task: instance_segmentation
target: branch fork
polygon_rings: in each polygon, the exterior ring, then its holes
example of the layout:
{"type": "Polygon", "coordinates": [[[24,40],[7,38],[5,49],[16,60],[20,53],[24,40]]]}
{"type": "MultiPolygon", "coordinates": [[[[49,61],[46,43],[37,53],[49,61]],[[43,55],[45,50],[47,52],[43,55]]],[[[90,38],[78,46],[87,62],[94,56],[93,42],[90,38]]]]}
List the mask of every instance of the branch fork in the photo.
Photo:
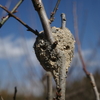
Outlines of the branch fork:
{"type": "Polygon", "coordinates": [[[40,35],[38,31],[36,30],[34,30],[20,19],[21,18],[16,17],[13,13],[16,11],[14,9],[13,12],[11,12],[5,7],[1,5],[0,6],[0,7],[8,13],[7,17],[6,17],[0,22],[0,26],[1,28],[3,24],[7,21],[9,17],[13,17],[14,18],[27,28],[27,31],[30,31],[36,35],[40,36],[38,35],[40,35]]]}

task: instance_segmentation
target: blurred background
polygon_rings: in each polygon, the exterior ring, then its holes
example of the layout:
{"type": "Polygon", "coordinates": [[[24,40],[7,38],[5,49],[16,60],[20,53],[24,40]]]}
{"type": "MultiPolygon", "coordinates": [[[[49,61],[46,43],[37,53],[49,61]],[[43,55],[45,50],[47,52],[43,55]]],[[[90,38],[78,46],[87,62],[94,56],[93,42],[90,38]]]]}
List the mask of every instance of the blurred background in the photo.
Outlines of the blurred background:
{"type": "MultiPolygon", "coordinates": [[[[26,28],[13,18],[9,18],[9,20],[4,24],[0,30],[0,95],[2,95],[5,100],[8,99],[12,99],[14,91],[14,87],[16,86],[18,90],[17,97],[17,98],[21,100],[24,99],[31,99],[38,100],[46,98],[46,73],[44,69],[42,68],[35,55],[33,47],[36,37],[33,33],[29,32],[26,28]]],[[[65,12],[67,20],[67,24],[66,26],[72,33],[75,37],[74,26],[73,7],[73,3],[76,2],[77,13],[78,31],[80,41],[81,45],[81,50],[83,58],[86,64],[87,68],[88,71],[94,74],[95,77],[98,90],[100,90],[100,59],[100,26],[100,0],[61,0],[58,11],[55,15],[55,19],[51,26],[61,27],[61,19],[60,14],[65,12]]],[[[93,92],[89,84],[85,74],[83,70],[82,66],[77,50],[77,45],[75,44],[75,52],[73,60],[71,64],[71,67],[69,68],[68,77],[66,81],[67,86],[66,89],[67,94],[66,95],[66,99],[77,100],[91,99],[92,100],[94,97],[93,92]],[[91,97],[87,96],[91,94],[91,97]]],[[[24,0],[24,1],[18,9],[17,8],[18,12],[14,14],[34,29],[36,29],[39,31],[43,31],[42,26],[39,17],[32,4],[31,0],[24,0]]],[[[48,16],[50,19],[50,15],[54,8],[57,1],[58,0],[42,0],[48,16]]],[[[19,0],[0,0],[0,4],[6,7],[11,11],[15,5],[16,5],[19,0]]],[[[8,14],[5,11],[0,8],[0,19],[8,14]]],[[[54,88],[54,92],[55,90],[55,84],[53,80],[54,88]]]]}

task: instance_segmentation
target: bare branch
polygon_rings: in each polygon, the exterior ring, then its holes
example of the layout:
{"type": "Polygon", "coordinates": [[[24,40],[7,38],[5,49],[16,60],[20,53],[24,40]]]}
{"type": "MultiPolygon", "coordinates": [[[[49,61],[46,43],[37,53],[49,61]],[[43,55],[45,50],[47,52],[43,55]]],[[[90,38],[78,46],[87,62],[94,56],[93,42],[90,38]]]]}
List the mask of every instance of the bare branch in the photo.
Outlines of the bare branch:
{"type": "Polygon", "coordinates": [[[99,93],[96,85],[95,80],[91,72],[89,75],[90,82],[93,88],[95,94],[96,100],[100,100],[99,93]]]}
{"type": "MultiPolygon", "coordinates": [[[[5,5],[5,6],[8,10],[12,2],[12,0],[7,0],[6,4],[5,5]]],[[[6,15],[6,12],[4,11],[3,10],[1,15],[3,16],[6,15]]]]}
{"type": "Polygon", "coordinates": [[[16,86],[14,92],[13,100],[16,100],[17,88],[16,86]]]}
{"type": "Polygon", "coordinates": [[[89,73],[86,69],[86,65],[84,61],[82,56],[81,49],[80,42],[78,34],[78,25],[77,21],[78,23],[77,18],[76,7],[75,3],[74,3],[73,7],[74,5],[73,10],[74,24],[74,28],[75,32],[76,42],[78,47],[78,51],[81,62],[83,66],[83,69],[87,76],[88,74],[89,76],[89,73]]]}
{"type": "Polygon", "coordinates": [[[58,9],[58,7],[60,3],[61,0],[58,0],[54,9],[50,16],[50,20],[49,18],[50,22],[50,25],[54,20],[54,16],[58,9]]]}
{"type": "Polygon", "coordinates": [[[8,10],[7,9],[7,8],[2,6],[1,4],[0,6],[1,8],[6,11],[9,15],[10,16],[14,18],[27,28],[28,28],[28,31],[30,31],[34,33],[35,35],[39,35],[39,32],[36,30],[34,30],[21,20],[13,14],[8,10]]]}
{"type": "Polygon", "coordinates": [[[58,84],[58,86],[56,86],[57,91],[56,94],[56,98],[53,99],[56,100],[65,100],[65,96],[66,84],[66,68],[67,62],[65,58],[66,54],[65,56],[62,52],[59,52],[58,56],[59,54],[59,62],[60,66],[59,67],[59,83],[56,84],[57,85],[58,84]],[[60,63],[61,63],[61,64],[60,65],[60,63]]]}
{"type": "Polygon", "coordinates": [[[66,82],[66,66],[65,66],[67,62],[65,58],[65,55],[61,55],[62,57],[62,66],[60,68],[60,73],[59,80],[60,78],[59,82],[60,80],[60,84],[61,92],[60,90],[61,96],[61,100],[65,100],[65,96],[66,82]]]}
{"type": "Polygon", "coordinates": [[[52,91],[53,93],[52,88],[52,76],[51,72],[47,72],[47,100],[52,100],[52,91]]]}
{"type": "Polygon", "coordinates": [[[1,95],[0,96],[0,100],[4,100],[1,95]]]}
{"type": "Polygon", "coordinates": [[[97,89],[97,86],[96,86],[94,78],[92,74],[87,71],[86,66],[86,65],[82,56],[81,50],[80,39],[79,41],[78,30],[78,25],[77,21],[78,23],[77,18],[76,8],[76,4],[74,1],[73,7],[73,11],[74,23],[74,27],[76,38],[76,44],[77,42],[79,56],[83,67],[83,69],[88,79],[89,79],[90,83],[93,83],[91,85],[93,89],[96,99],[96,100],[100,100],[99,93],[97,89]]]}
{"type": "Polygon", "coordinates": [[[70,98],[83,93],[83,92],[87,90],[84,88],[82,88],[76,91],[74,91],[72,92],[67,94],[66,97],[66,98],[70,98]]]}
{"type": "MultiPolygon", "coordinates": [[[[12,14],[16,12],[16,10],[24,0],[20,0],[12,10],[11,12],[12,14]]],[[[10,17],[9,14],[5,17],[3,18],[2,19],[0,23],[0,29],[2,26],[9,18],[10,17]]]]}
{"type": "Polygon", "coordinates": [[[52,34],[51,29],[48,18],[47,17],[45,10],[43,5],[42,0],[32,0],[32,2],[36,11],[38,12],[40,18],[44,31],[44,33],[48,41],[52,44],[53,44],[54,40],[52,34]]]}
{"type": "Polygon", "coordinates": [[[66,27],[66,17],[64,13],[62,13],[61,16],[61,29],[67,28],[66,27]]]}

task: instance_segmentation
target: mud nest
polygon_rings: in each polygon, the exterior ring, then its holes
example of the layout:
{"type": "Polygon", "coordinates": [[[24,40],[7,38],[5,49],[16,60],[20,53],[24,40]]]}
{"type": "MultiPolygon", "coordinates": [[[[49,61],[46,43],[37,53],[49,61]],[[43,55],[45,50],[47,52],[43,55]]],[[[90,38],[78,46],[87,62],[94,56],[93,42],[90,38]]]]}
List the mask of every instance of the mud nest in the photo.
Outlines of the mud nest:
{"type": "Polygon", "coordinates": [[[50,71],[58,69],[59,65],[60,67],[59,59],[60,57],[58,53],[61,52],[65,57],[65,59],[67,63],[68,64],[64,66],[66,66],[66,69],[67,71],[69,66],[70,68],[70,64],[72,60],[74,53],[74,45],[75,41],[73,36],[69,30],[70,29],[64,28],[64,29],[53,27],[52,28],[52,34],[55,41],[54,44],[51,45],[48,41],[46,37],[45,36],[43,31],[39,33],[41,33],[41,36],[37,37],[35,42],[34,44],[34,48],[37,58],[38,59],[40,63],[46,71],[50,71]]]}

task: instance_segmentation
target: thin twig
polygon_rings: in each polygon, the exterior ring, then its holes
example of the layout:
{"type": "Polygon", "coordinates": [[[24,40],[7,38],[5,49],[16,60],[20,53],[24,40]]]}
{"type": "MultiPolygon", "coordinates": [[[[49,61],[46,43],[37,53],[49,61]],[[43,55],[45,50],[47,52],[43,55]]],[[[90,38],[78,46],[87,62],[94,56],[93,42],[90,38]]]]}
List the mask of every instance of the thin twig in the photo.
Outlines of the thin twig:
{"type": "MultiPolygon", "coordinates": [[[[5,5],[6,8],[9,9],[12,2],[12,0],[7,0],[6,4],[5,5]]],[[[3,16],[6,15],[6,12],[4,11],[3,10],[1,15],[3,16]]]]}
{"type": "Polygon", "coordinates": [[[4,8],[1,4],[0,7],[7,12],[10,16],[14,18],[27,28],[29,29],[26,31],[30,31],[33,32],[35,35],[39,35],[39,32],[36,30],[34,30],[21,20],[13,14],[5,7],[4,8]]]}
{"type": "MultiPolygon", "coordinates": [[[[11,12],[12,14],[16,12],[16,10],[24,0],[20,0],[12,10],[11,12]]],[[[0,23],[0,29],[3,25],[9,18],[9,16],[10,18],[9,13],[6,17],[2,18],[1,22],[0,23]]]]}
{"type": "Polygon", "coordinates": [[[45,36],[50,43],[53,44],[54,42],[54,40],[52,35],[51,26],[50,26],[48,18],[43,5],[42,0],[31,0],[35,9],[38,13],[43,27],[45,36]]]}
{"type": "Polygon", "coordinates": [[[62,13],[61,16],[61,29],[64,29],[66,26],[66,17],[64,13],[62,13]]]}
{"type": "Polygon", "coordinates": [[[18,87],[15,87],[14,92],[13,100],[16,100],[17,88],[18,87]]]}
{"type": "Polygon", "coordinates": [[[4,100],[1,95],[0,96],[0,100],[4,100]]]}
{"type": "Polygon", "coordinates": [[[73,9],[74,23],[74,27],[76,38],[76,44],[77,42],[79,56],[83,67],[83,69],[86,75],[90,82],[94,92],[96,99],[96,100],[100,100],[99,93],[96,85],[95,82],[93,75],[87,71],[85,62],[84,61],[83,56],[82,58],[81,47],[80,42],[78,34],[78,25],[77,21],[78,23],[77,18],[76,5],[75,1],[73,5],[73,9]]]}
{"type": "Polygon", "coordinates": [[[50,16],[50,20],[49,18],[50,24],[54,21],[54,16],[58,9],[58,5],[59,6],[61,0],[58,0],[54,9],[50,16]]]}
{"type": "Polygon", "coordinates": [[[76,42],[78,47],[78,51],[81,62],[83,66],[83,69],[87,76],[88,74],[89,76],[89,73],[86,69],[86,65],[84,61],[82,56],[80,43],[78,33],[78,25],[77,16],[76,9],[76,5],[74,3],[73,7],[74,5],[73,9],[74,21],[74,28],[75,32],[76,42]]]}
{"type": "Polygon", "coordinates": [[[87,90],[84,88],[82,88],[76,91],[74,91],[72,92],[67,94],[66,97],[66,98],[70,98],[78,95],[83,93],[83,92],[87,90]]]}
{"type": "Polygon", "coordinates": [[[96,85],[95,80],[92,73],[90,73],[89,76],[90,81],[93,88],[93,90],[95,94],[96,100],[100,100],[100,98],[98,90],[96,85]]]}

